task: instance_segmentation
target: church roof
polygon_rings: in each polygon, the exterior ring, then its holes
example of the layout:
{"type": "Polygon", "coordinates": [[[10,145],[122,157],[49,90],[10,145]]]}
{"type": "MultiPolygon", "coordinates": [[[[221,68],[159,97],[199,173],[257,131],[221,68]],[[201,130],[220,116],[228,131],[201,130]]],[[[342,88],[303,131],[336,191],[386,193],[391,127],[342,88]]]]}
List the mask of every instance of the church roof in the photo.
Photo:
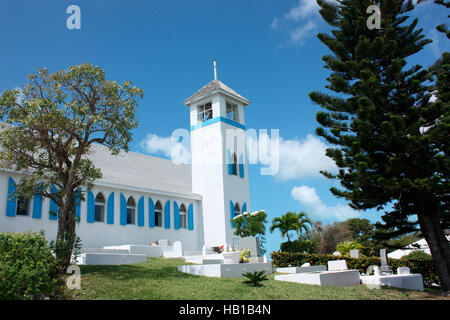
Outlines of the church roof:
{"type": "Polygon", "coordinates": [[[101,169],[103,177],[98,181],[101,183],[113,184],[120,188],[120,186],[124,186],[143,189],[188,195],[192,195],[191,172],[191,166],[186,164],[176,164],[169,160],[133,152],[128,152],[122,151],[116,156],[112,155],[108,148],[102,145],[94,144],[91,149],[92,153],[88,156],[97,168],[101,169]]]}
{"type": "Polygon", "coordinates": [[[193,95],[184,101],[184,105],[188,105],[196,101],[206,97],[217,92],[221,92],[234,98],[240,101],[246,105],[247,105],[251,102],[245,98],[229,87],[219,80],[213,80],[207,84],[193,95]]]}

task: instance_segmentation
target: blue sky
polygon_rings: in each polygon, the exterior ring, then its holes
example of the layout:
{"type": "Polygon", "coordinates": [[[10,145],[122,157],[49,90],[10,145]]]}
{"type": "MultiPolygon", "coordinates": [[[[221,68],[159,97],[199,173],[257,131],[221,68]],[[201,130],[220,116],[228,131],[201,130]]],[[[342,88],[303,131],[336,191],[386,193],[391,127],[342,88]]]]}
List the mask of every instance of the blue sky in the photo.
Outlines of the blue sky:
{"type": "MultiPolygon", "coordinates": [[[[120,81],[130,80],[143,89],[145,97],[140,102],[137,113],[140,124],[133,132],[132,151],[167,156],[165,145],[174,128],[189,128],[189,110],[181,102],[213,79],[212,61],[217,59],[219,79],[252,102],[246,109],[246,127],[257,129],[279,129],[281,139],[280,152],[280,173],[275,176],[261,176],[259,165],[251,165],[249,169],[251,202],[251,210],[266,209],[269,220],[288,211],[305,211],[315,220],[331,222],[351,216],[357,216],[375,221],[381,217],[378,212],[356,213],[351,211],[343,200],[335,198],[328,190],[334,183],[317,174],[318,168],[330,166],[329,159],[322,154],[326,144],[314,134],[316,126],[315,115],[319,108],[311,103],[307,94],[313,90],[323,90],[328,74],[320,57],[330,52],[316,37],[317,32],[329,30],[318,14],[314,0],[239,0],[142,1],[97,0],[45,1],[0,0],[0,91],[23,86],[27,76],[43,66],[53,71],[86,62],[102,66],[109,79],[120,81]],[[66,7],[76,3],[81,9],[81,30],[69,30],[66,26],[66,7]],[[148,144],[150,136],[154,144],[148,144]]],[[[433,42],[413,58],[409,62],[428,66],[444,51],[449,51],[448,41],[434,30],[435,25],[446,21],[448,12],[430,2],[418,7],[413,15],[420,18],[419,25],[433,42]]],[[[277,250],[282,239],[277,231],[267,234],[267,252],[277,250]]]]}

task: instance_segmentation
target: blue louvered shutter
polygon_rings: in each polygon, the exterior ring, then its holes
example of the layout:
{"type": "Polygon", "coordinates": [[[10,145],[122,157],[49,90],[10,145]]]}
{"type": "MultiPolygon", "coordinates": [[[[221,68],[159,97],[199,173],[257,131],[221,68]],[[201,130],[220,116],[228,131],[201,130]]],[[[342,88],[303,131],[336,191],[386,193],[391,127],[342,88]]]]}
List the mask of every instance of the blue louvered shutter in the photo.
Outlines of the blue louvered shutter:
{"type": "Polygon", "coordinates": [[[193,230],[194,228],[194,223],[193,218],[194,220],[193,213],[193,204],[191,204],[188,209],[188,228],[189,230],[193,230]]]}
{"type": "Polygon", "coordinates": [[[164,224],[166,229],[169,229],[170,227],[170,201],[167,201],[165,205],[164,214],[164,224]]]}
{"type": "Polygon", "coordinates": [[[80,222],[81,212],[81,192],[82,192],[81,188],[78,188],[76,193],[75,196],[75,210],[77,221],[80,222]]]}
{"type": "MultiPolygon", "coordinates": [[[[38,194],[36,194],[33,198],[33,207],[32,218],[37,219],[41,219],[42,217],[42,204],[43,196],[38,194]]],[[[42,186],[43,186],[42,182],[39,186],[40,191],[42,191],[42,186]]]]}
{"type": "Polygon", "coordinates": [[[109,224],[113,225],[114,223],[114,192],[112,192],[109,196],[107,202],[107,224],[109,224]]]}
{"type": "Polygon", "coordinates": [[[32,218],[39,219],[41,219],[42,215],[42,196],[40,195],[35,195],[33,199],[33,207],[32,218]]]}
{"type": "Polygon", "coordinates": [[[180,227],[180,221],[179,208],[178,204],[174,201],[174,227],[177,231],[180,227]]]}
{"type": "Polygon", "coordinates": [[[152,199],[149,196],[149,227],[154,227],[155,225],[155,207],[152,199]]]}
{"type": "Polygon", "coordinates": [[[87,222],[90,223],[94,223],[95,221],[95,199],[93,194],[90,189],[89,191],[88,189],[88,193],[87,214],[87,222]]]}
{"type": "Polygon", "coordinates": [[[244,178],[244,157],[242,153],[239,158],[239,176],[242,178],[244,178]]]}
{"type": "Polygon", "coordinates": [[[235,209],[232,201],[230,201],[230,209],[231,225],[233,229],[235,226],[235,225],[232,219],[235,217],[235,209]]]}
{"type": "Polygon", "coordinates": [[[9,177],[8,184],[7,206],[6,209],[6,216],[11,216],[11,217],[16,215],[17,203],[16,198],[15,200],[16,184],[14,181],[11,177],[9,177]]]}
{"type": "Polygon", "coordinates": [[[144,226],[144,197],[141,197],[138,202],[138,226],[144,226]]]}
{"type": "MultiPolygon", "coordinates": [[[[52,200],[50,200],[49,217],[50,220],[57,220],[58,218],[58,209],[59,209],[57,204],[52,200]]],[[[55,194],[57,193],[57,189],[55,185],[52,185],[52,193],[55,194]]]]}
{"type": "Polygon", "coordinates": [[[231,154],[229,150],[227,150],[227,161],[228,173],[229,175],[233,175],[233,162],[231,154]]]}
{"type": "Polygon", "coordinates": [[[123,225],[127,225],[127,203],[125,198],[123,194],[120,194],[120,224],[123,225]]]}

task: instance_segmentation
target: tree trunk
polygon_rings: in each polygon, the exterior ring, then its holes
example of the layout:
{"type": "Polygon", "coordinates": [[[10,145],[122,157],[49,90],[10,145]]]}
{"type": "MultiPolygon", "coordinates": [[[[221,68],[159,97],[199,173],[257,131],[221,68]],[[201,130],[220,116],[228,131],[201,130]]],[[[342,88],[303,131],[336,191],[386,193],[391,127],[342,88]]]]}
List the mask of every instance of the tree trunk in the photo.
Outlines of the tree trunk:
{"type": "Polygon", "coordinates": [[[65,189],[63,194],[61,198],[61,204],[58,211],[58,229],[56,245],[57,245],[56,256],[59,262],[59,267],[61,272],[64,272],[70,264],[72,255],[73,248],[75,240],[75,199],[72,190],[65,189]]]}
{"type": "Polygon", "coordinates": [[[418,218],[422,233],[429,246],[433,259],[435,268],[440,280],[440,285],[444,295],[448,295],[450,288],[450,247],[439,221],[438,217],[435,212],[430,212],[429,208],[422,206],[422,214],[418,214],[418,218]]]}

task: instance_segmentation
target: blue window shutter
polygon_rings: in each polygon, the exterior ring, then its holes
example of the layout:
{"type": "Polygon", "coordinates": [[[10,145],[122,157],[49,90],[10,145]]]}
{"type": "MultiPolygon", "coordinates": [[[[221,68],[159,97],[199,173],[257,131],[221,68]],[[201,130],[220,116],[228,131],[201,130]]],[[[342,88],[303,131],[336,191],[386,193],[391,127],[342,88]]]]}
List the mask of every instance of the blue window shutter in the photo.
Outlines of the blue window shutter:
{"type": "Polygon", "coordinates": [[[227,161],[228,173],[229,175],[233,175],[233,163],[231,154],[229,150],[227,150],[227,161]]]}
{"type": "Polygon", "coordinates": [[[232,201],[230,201],[230,209],[231,225],[233,229],[235,226],[234,222],[232,220],[235,216],[235,210],[234,205],[232,201]]]}
{"type": "Polygon", "coordinates": [[[93,193],[92,194],[91,190],[88,190],[88,194],[87,213],[87,222],[90,223],[94,223],[95,221],[95,201],[93,193]]]}
{"type": "Polygon", "coordinates": [[[16,183],[14,181],[11,177],[9,177],[8,186],[7,204],[6,211],[6,216],[15,216],[16,214],[17,202],[15,198],[16,187],[16,183]]]}
{"type": "Polygon", "coordinates": [[[241,178],[244,178],[244,158],[242,153],[239,158],[239,174],[241,178]]]}
{"type": "Polygon", "coordinates": [[[149,227],[154,227],[155,225],[155,207],[152,199],[149,196],[149,227]]]}
{"type": "Polygon", "coordinates": [[[177,231],[180,227],[180,221],[179,208],[178,204],[174,201],[174,227],[177,231]]]}
{"type": "Polygon", "coordinates": [[[143,196],[139,199],[138,204],[138,226],[144,226],[144,198],[143,196]]]}
{"type": "MultiPolygon", "coordinates": [[[[51,220],[57,220],[58,218],[58,211],[59,209],[57,204],[52,200],[50,200],[49,218],[51,220]]],[[[57,189],[55,185],[52,185],[52,193],[57,193],[57,189]]]]}
{"type": "Polygon", "coordinates": [[[109,196],[107,202],[107,224],[114,224],[114,192],[112,192],[109,196]]]}
{"type": "Polygon", "coordinates": [[[245,202],[242,207],[242,214],[247,211],[247,206],[245,202]]]}
{"type": "Polygon", "coordinates": [[[164,224],[166,229],[169,229],[170,227],[170,200],[166,202],[164,212],[164,224]]]}
{"type": "Polygon", "coordinates": [[[42,215],[42,196],[40,195],[35,195],[33,199],[33,207],[32,218],[39,219],[41,219],[42,215]]]}
{"type": "Polygon", "coordinates": [[[189,230],[193,230],[194,229],[193,212],[193,204],[191,204],[188,209],[188,228],[189,230]]]}
{"type": "Polygon", "coordinates": [[[123,225],[127,225],[127,203],[125,198],[123,194],[120,194],[120,224],[123,225]]]}
{"type": "Polygon", "coordinates": [[[78,223],[79,221],[80,223],[81,211],[81,192],[82,192],[81,188],[82,187],[78,188],[76,193],[75,196],[75,211],[78,223]]]}

